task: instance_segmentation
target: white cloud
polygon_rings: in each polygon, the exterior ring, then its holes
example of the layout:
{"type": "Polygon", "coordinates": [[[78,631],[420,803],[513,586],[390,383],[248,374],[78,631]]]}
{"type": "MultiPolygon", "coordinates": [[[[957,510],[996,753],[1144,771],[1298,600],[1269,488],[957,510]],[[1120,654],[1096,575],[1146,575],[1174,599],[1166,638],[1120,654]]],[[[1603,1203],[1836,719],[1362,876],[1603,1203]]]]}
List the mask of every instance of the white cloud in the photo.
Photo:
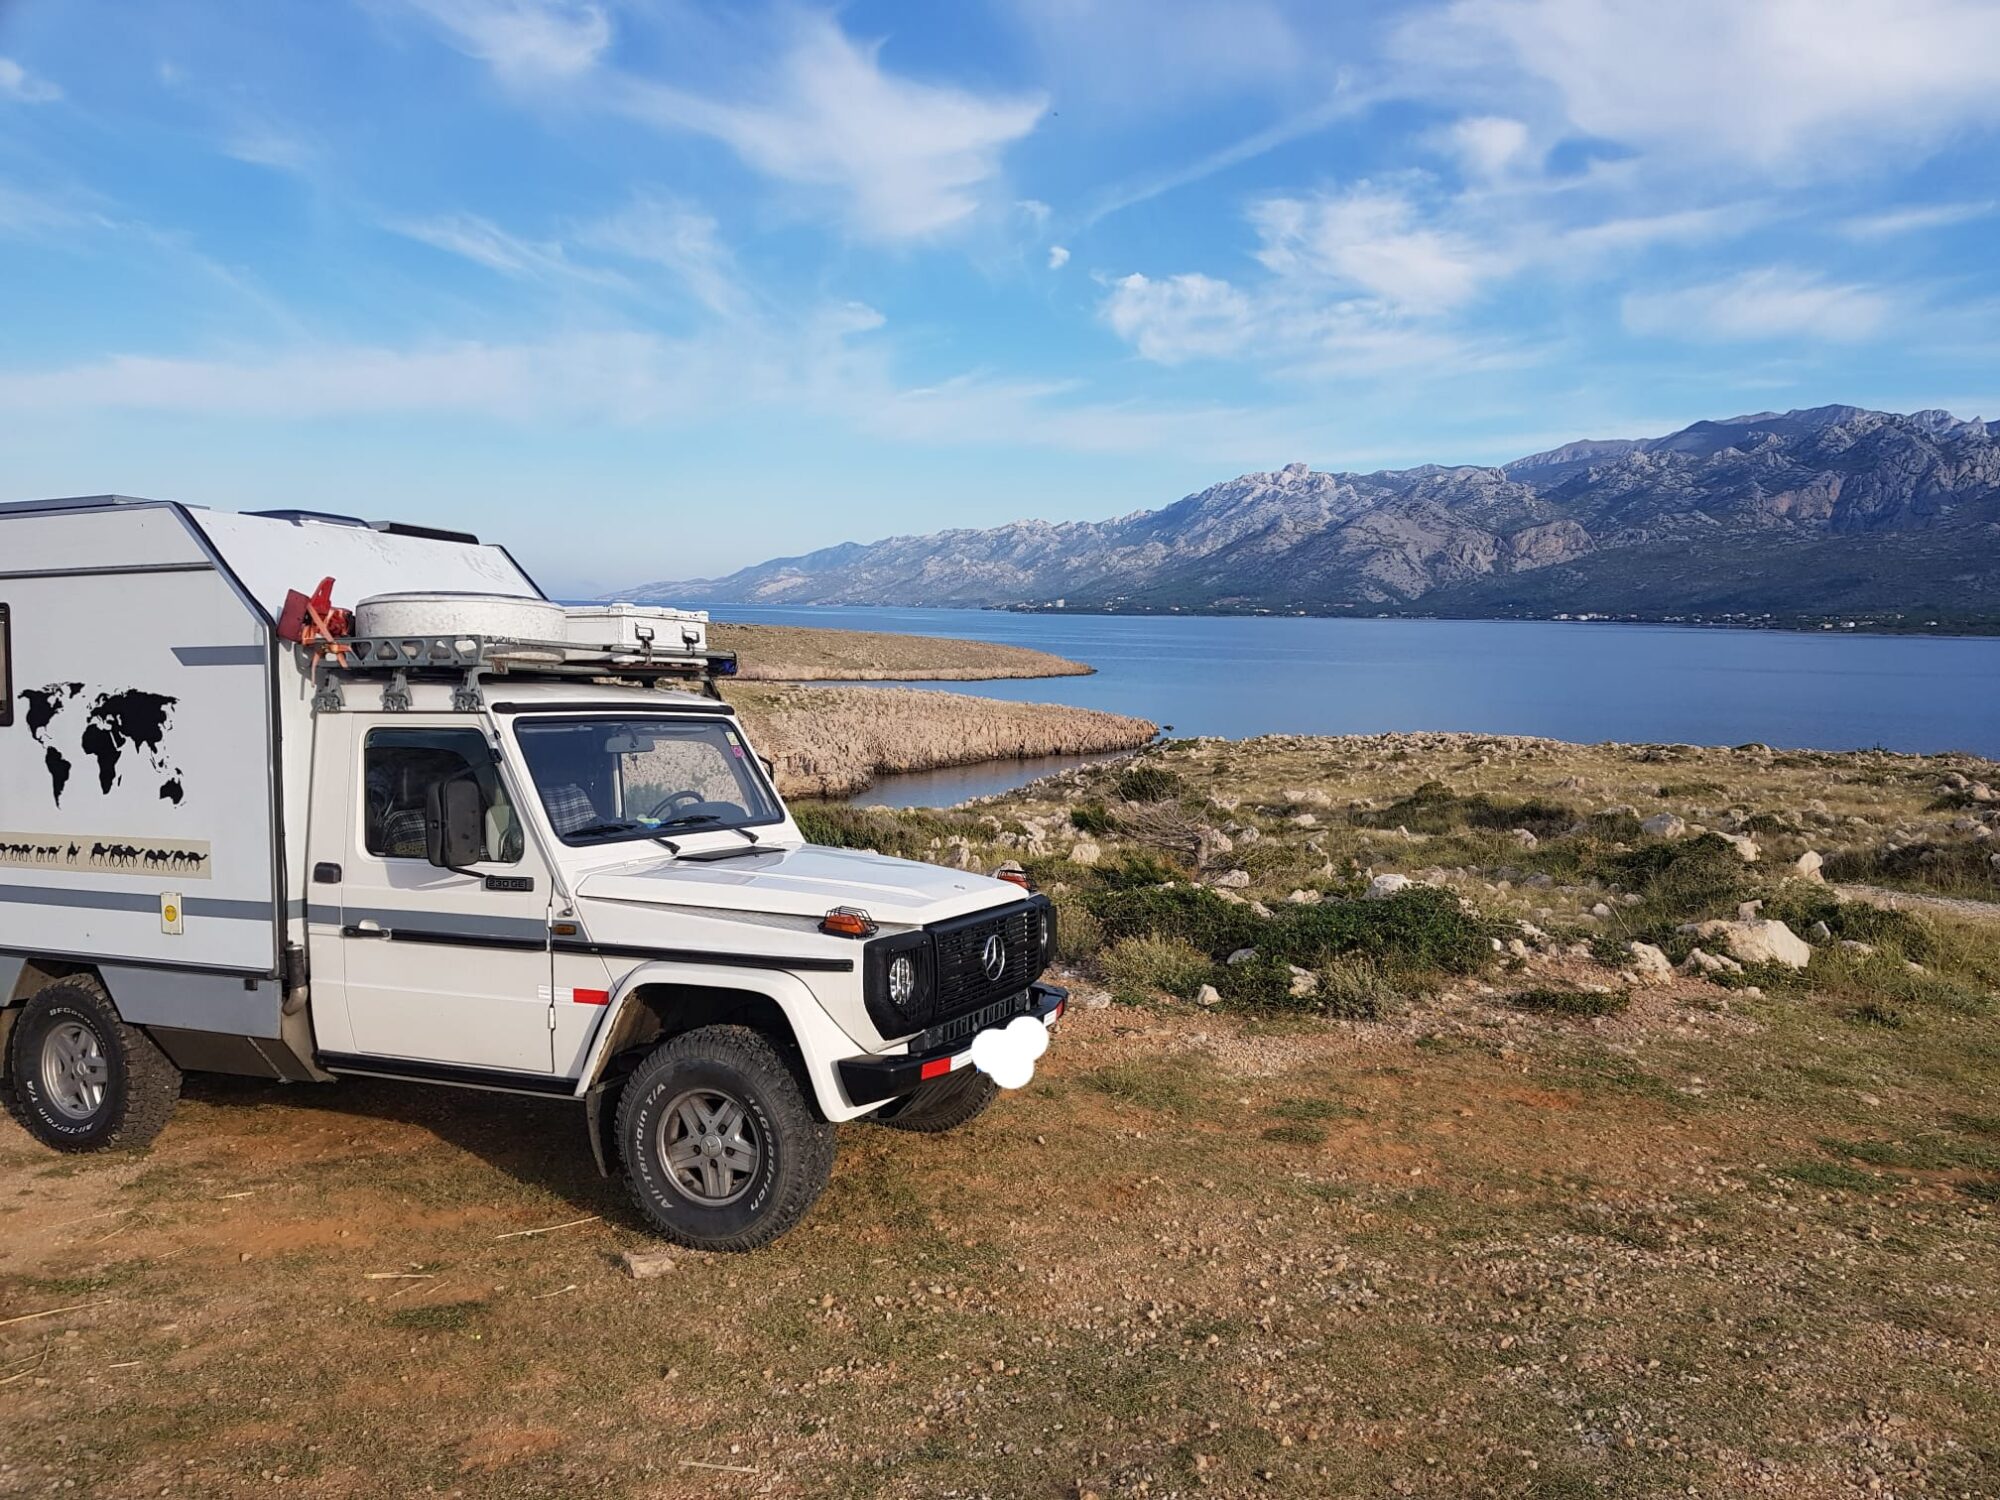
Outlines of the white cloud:
{"type": "Polygon", "coordinates": [[[1054,212],[1049,204],[1040,200],[1029,198],[1016,201],[1015,208],[1020,212],[1033,224],[1038,227],[1046,226],[1054,212]]]}
{"type": "Polygon", "coordinates": [[[56,84],[31,75],[18,61],[0,55],[0,97],[24,103],[40,103],[57,101],[63,97],[63,92],[56,84]]]}
{"type": "Polygon", "coordinates": [[[0,409],[15,424],[61,413],[142,411],[236,423],[449,415],[517,426],[575,430],[601,424],[652,429],[710,423],[751,410],[830,421],[895,442],[941,445],[1003,445],[1095,454],[1189,454],[1208,462],[1240,464],[1293,445],[1315,418],[1221,406],[1089,400],[1075,383],[1001,379],[974,373],[921,387],[896,381],[884,346],[867,336],[883,324],[879,312],[853,303],[828,305],[791,320],[722,325],[682,339],[628,331],[515,343],[466,342],[409,348],[358,345],[300,346],[289,352],[231,359],[119,355],[70,366],[0,372],[0,409]]]}
{"type": "Polygon", "coordinates": [[[1145,358],[1170,367],[1204,359],[1254,359],[1265,371],[1314,378],[1349,378],[1417,368],[1446,368],[1459,372],[1517,364],[1527,357],[1522,351],[1477,345],[1401,316],[1378,301],[1362,298],[1326,298],[1319,290],[1275,279],[1252,289],[1196,273],[1157,279],[1135,273],[1113,282],[1099,312],[1109,327],[1145,358]]]}
{"type": "Polygon", "coordinates": [[[724,100],[675,86],[627,77],[605,95],[615,108],[657,125],[704,134],[726,143],[751,167],[777,180],[836,193],[845,201],[850,225],[862,237],[890,242],[933,235],[967,220],[979,206],[981,189],[998,176],[1001,152],[1033,129],[1046,107],[1041,96],[985,96],[955,86],[924,83],[891,74],[881,65],[880,44],[856,44],[827,16],[800,17],[787,47],[769,69],[755,98],[724,100]]]}
{"type": "Polygon", "coordinates": [[[1417,205],[1404,194],[1362,182],[1343,192],[1303,198],[1270,198],[1253,205],[1250,216],[1263,242],[1256,259],[1280,275],[1317,277],[1415,311],[1446,310],[1470,300],[1505,265],[1492,252],[1453,232],[1423,223],[1417,205]]]}
{"type": "Polygon", "coordinates": [[[720,241],[716,220],[699,210],[658,196],[640,195],[619,212],[582,228],[575,237],[581,245],[668,270],[707,308],[724,317],[740,317],[748,313],[751,301],[738,276],[730,250],[720,241]]]}
{"type": "Polygon", "coordinates": [[[573,261],[559,241],[527,241],[476,215],[460,213],[419,220],[391,220],[383,226],[393,232],[507,276],[546,282],[575,281],[605,286],[619,285],[622,281],[615,273],[573,261]]]}
{"type": "Polygon", "coordinates": [[[1546,88],[1576,130],[1622,143],[1766,169],[1851,171],[1858,151],[1890,158],[1909,147],[1936,144],[1961,127],[2000,123],[2000,9],[1986,0],[1747,0],[1456,0],[1401,27],[1394,48],[1441,88],[1437,74],[1456,73],[1490,94],[1496,87],[1494,52],[1510,53],[1520,71],[1546,88]]]}
{"type": "Polygon", "coordinates": [[[1057,270],[1067,264],[1071,257],[1071,253],[1067,247],[1058,244],[1050,246],[1048,254],[1048,269],[1057,270]]]}
{"type": "Polygon", "coordinates": [[[1469,176],[1482,179],[1498,178],[1525,161],[1531,144],[1528,126],[1519,120],[1501,116],[1473,116],[1456,121],[1448,131],[1448,145],[1469,176]]]}
{"type": "Polygon", "coordinates": [[[1752,341],[1803,337],[1839,342],[1866,340],[1881,331],[1899,312],[1899,299],[1887,291],[1860,283],[1833,283],[1807,272],[1783,266],[1749,271],[1724,280],[1667,291],[1629,294],[1623,301],[1624,325],[1634,333],[1699,340],[1752,341]]]}
{"type": "Polygon", "coordinates": [[[1192,272],[1156,281],[1136,272],[1115,282],[1101,310],[1110,328],[1146,358],[1169,365],[1204,357],[1229,357],[1241,353],[1256,337],[1263,315],[1251,297],[1228,282],[1192,272]]]}
{"type": "Polygon", "coordinates": [[[409,4],[441,27],[455,48],[490,65],[499,76],[510,81],[572,78],[592,70],[611,42],[611,25],[603,6],[578,0],[408,0],[409,4]]]}
{"type": "Polygon", "coordinates": [[[1840,228],[1849,237],[1866,240],[1951,227],[1989,216],[2000,210],[2000,205],[1992,201],[1950,203],[1916,206],[1850,218],[1841,223],[1840,228]]]}

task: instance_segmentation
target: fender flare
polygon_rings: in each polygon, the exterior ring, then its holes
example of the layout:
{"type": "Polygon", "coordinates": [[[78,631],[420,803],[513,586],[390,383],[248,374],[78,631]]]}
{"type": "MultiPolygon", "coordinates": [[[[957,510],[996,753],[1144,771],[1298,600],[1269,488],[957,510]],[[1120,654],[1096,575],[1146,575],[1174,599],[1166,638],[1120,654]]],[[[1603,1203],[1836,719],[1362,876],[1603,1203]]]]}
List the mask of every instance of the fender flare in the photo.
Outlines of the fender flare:
{"type": "Polygon", "coordinates": [[[621,978],[613,989],[576,1083],[575,1095],[587,1098],[602,1079],[625,1016],[644,1004],[638,992],[650,987],[684,986],[754,995],[773,1003],[784,1016],[800,1054],[818,1108],[829,1121],[840,1122],[870,1112],[877,1105],[855,1106],[847,1100],[839,1081],[837,1062],[867,1050],[837,1025],[808,986],[795,975],[782,971],[660,961],[643,963],[621,978]]]}

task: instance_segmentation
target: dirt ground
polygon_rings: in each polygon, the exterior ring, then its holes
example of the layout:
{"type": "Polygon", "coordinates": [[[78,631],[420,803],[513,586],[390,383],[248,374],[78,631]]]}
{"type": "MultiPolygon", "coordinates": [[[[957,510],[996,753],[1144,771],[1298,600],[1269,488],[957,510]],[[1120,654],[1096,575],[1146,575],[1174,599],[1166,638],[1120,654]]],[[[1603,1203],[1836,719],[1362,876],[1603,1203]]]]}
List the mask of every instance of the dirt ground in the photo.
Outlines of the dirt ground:
{"type": "Polygon", "coordinates": [[[832,1188],[798,1232],[753,1257],[680,1256],[660,1279],[632,1281],[615,1256],[650,1243],[617,1184],[598,1179],[572,1107],[383,1083],[311,1088],[192,1078],[178,1116],[148,1156],[63,1158],[0,1126],[0,1495],[935,1496],[1413,1495],[1994,1496],[2000,1486],[2000,1049],[1990,1017],[1927,1013],[1894,1030],[1862,1025],[1811,996],[1754,1000],[1681,981],[1596,1022],[1527,1016],[1467,987],[1380,1022],[1258,1021],[1167,1005],[1074,1012],[1033,1084],[947,1138],[847,1128],[832,1188]]]}

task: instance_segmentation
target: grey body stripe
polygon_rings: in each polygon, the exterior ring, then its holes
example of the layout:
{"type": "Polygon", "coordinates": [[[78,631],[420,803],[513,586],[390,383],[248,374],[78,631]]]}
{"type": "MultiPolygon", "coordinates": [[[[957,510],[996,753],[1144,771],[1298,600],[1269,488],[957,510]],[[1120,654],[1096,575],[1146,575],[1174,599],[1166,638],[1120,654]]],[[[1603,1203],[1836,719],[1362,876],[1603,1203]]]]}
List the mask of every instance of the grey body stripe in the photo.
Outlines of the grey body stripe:
{"type": "Polygon", "coordinates": [[[215,571],[214,565],[207,561],[192,561],[179,563],[83,566],[79,567],[7,571],[0,573],[0,580],[85,577],[114,575],[207,572],[215,571]]]}
{"type": "MultiPolygon", "coordinates": [[[[112,911],[159,912],[159,894],[41,888],[0,885],[0,903],[52,906],[112,911]]],[[[273,903],[205,897],[185,897],[181,903],[188,916],[268,922],[272,919],[273,903]]]]}
{"type": "Polygon", "coordinates": [[[233,666],[263,666],[266,660],[265,649],[260,645],[241,646],[185,646],[172,648],[173,654],[182,666],[192,667],[233,666]]]}
{"type": "Polygon", "coordinates": [[[312,920],[353,924],[372,920],[391,932],[401,928],[476,937],[546,940],[550,932],[546,919],[515,918],[432,911],[359,907],[332,908],[315,905],[309,909],[312,920]]]}

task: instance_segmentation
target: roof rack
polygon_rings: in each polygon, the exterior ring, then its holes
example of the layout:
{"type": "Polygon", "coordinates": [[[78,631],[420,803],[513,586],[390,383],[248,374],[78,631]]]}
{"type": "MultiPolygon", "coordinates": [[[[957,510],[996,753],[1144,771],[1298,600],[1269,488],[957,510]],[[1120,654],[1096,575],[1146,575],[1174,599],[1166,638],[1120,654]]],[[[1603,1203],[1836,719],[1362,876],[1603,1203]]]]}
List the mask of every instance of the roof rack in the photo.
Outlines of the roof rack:
{"type": "Polygon", "coordinates": [[[602,648],[570,642],[459,634],[450,636],[342,637],[320,640],[308,648],[316,685],[314,708],[322,712],[338,711],[346,705],[337,672],[386,675],[382,706],[387,711],[407,711],[411,705],[408,686],[411,676],[458,678],[452,704],[458,711],[473,711],[485,706],[480,682],[488,676],[596,681],[612,680],[653,688],[670,679],[687,680],[711,697],[719,697],[714,680],[737,675],[735,652],[602,648]]]}

